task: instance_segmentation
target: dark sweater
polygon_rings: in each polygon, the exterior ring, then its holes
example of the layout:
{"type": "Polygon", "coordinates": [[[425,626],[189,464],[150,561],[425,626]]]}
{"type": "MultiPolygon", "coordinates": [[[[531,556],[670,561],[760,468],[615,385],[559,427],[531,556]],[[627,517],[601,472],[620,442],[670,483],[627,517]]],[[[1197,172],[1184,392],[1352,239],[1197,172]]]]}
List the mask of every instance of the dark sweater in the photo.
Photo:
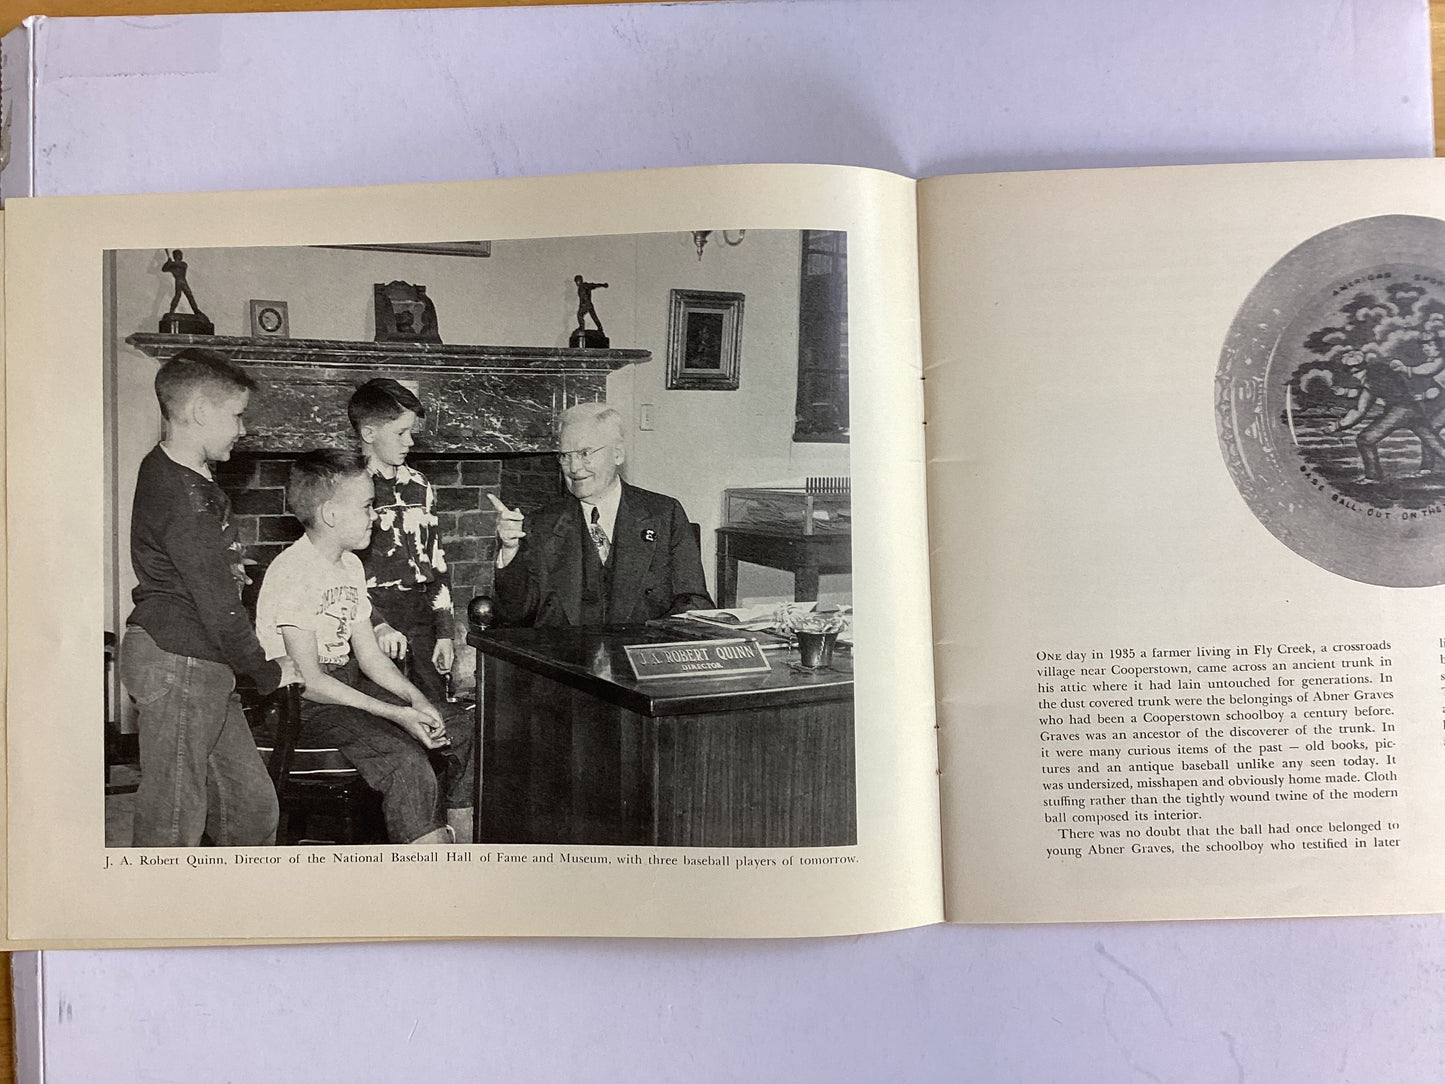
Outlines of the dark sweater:
{"type": "Polygon", "coordinates": [[[244,578],[243,553],[231,517],[228,497],[212,480],[171,460],[159,445],[144,457],[138,472],[131,525],[131,557],[138,583],[133,592],[134,609],[126,623],[143,627],[159,647],[170,653],[227,664],[238,674],[249,676],[263,694],[275,689],[280,679],[280,664],[266,659],[239,595],[244,578]]]}

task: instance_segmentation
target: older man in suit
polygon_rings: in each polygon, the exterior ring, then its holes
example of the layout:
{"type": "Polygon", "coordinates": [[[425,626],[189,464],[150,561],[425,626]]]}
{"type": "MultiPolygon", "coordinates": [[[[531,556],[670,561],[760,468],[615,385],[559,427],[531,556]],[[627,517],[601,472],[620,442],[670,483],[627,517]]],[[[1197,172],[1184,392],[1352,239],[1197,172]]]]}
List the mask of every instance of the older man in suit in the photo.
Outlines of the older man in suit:
{"type": "Polygon", "coordinates": [[[621,416],[603,402],[572,407],[559,417],[559,462],[570,498],[528,517],[491,497],[499,516],[494,596],[498,623],[525,626],[638,624],[660,616],[714,606],[706,589],[696,537],[678,500],[629,485],[618,476],[625,459],[621,416]]]}

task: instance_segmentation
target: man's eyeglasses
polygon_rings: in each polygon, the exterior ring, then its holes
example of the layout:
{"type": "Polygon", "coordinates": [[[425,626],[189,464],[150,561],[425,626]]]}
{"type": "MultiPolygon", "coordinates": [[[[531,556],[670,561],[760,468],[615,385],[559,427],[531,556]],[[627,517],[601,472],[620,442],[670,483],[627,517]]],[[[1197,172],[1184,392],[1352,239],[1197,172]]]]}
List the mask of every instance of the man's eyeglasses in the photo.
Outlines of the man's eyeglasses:
{"type": "Polygon", "coordinates": [[[610,445],[606,444],[589,449],[584,449],[573,451],[559,451],[556,456],[559,465],[565,468],[575,463],[579,465],[587,463],[599,452],[610,445]]]}

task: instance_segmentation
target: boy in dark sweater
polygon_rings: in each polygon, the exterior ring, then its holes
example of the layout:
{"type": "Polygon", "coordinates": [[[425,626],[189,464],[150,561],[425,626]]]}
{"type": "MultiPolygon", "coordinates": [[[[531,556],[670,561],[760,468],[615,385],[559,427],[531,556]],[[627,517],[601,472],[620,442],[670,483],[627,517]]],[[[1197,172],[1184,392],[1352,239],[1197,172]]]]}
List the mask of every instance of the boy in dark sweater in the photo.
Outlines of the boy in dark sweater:
{"type": "Polygon", "coordinates": [[[212,479],[210,463],[227,460],[236,441],[246,432],[241,418],[255,384],[241,368],[215,352],[190,348],[164,364],[154,378],[165,427],[165,436],[140,464],[131,521],[131,555],[137,582],[120,655],[121,676],[138,709],[141,774],[135,809],[133,846],[196,846],[204,833],[218,846],[274,844],[278,814],[276,796],[235,692],[236,674],[248,676],[263,694],[302,678],[291,658],[267,660],[240,600],[240,589],[247,579],[227,496],[212,479]]]}
{"type": "Polygon", "coordinates": [[[449,574],[435,510],[435,491],[424,476],[404,463],[413,444],[413,429],[425,413],[423,405],[409,389],[394,379],[378,377],[360,386],[348,402],[348,416],[360,441],[374,487],[374,505],[378,518],[369,546],[359,553],[365,571],[377,640],[383,651],[400,664],[433,705],[446,703],[446,676],[450,673],[454,655],[453,611],[449,574]]]}

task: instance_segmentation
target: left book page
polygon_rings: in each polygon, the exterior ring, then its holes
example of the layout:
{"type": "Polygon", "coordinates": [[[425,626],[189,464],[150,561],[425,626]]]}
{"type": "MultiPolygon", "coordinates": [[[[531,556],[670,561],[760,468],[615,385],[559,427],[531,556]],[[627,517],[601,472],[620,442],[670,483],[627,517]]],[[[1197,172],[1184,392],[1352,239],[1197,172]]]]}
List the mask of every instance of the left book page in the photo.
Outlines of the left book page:
{"type": "MultiPolygon", "coordinates": [[[[7,201],[7,401],[26,405],[8,414],[10,629],[7,711],[7,944],[22,947],[525,935],[791,936],[857,933],[942,919],[922,453],[914,182],[863,169],[738,167],[381,189],[7,201]],[[227,837],[228,773],[199,772],[208,794],[167,806],[206,824],[198,846],[133,846],[137,806],[148,802],[145,708],[118,675],[138,675],[123,646],[137,578],[131,555],[137,472],[166,437],[152,384],[179,346],[210,348],[238,362],[256,384],[236,432],[206,455],[242,556],[236,586],[249,610],[268,564],[303,534],[283,503],[292,462],[311,447],[356,448],[345,410],[354,388],[373,377],[393,378],[423,401],[408,465],[430,479],[456,614],[451,727],[482,719],[477,843],[412,848],[396,842],[343,844],[308,820],[309,846],[205,846],[227,837]],[[630,673],[614,632],[578,656],[581,633],[539,627],[534,640],[498,631],[482,666],[466,643],[466,601],[491,590],[497,526],[492,497],[531,516],[587,499],[576,455],[559,472],[553,415],[570,404],[603,399],[620,417],[605,456],[626,484],[616,518],[616,561],[600,567],[619,584],[633,574],[648,605],[671,561],[700,563],[717,601],[766,608],[812,593],[820,609],[853,616],[853,643],[831,671],[801,670],[797,651],[768,651],[765,675],[643,684],[630,673]],[[679,501],[696,534],[657,556],[658,525],[627,519],[660,493],[679,501]],[[778,523],[740,522],[724,495],[734,488],[779,490],[778,523]],[[806,567],[780,554],[804,528],[831,556],[806,567]],[[811,495],[805,481],[848,502],[817,500],[808,521],[787,519],[811,495]],[[106,633],[121,641],[118,668],[93,649],[106,633]],[[465,706],[477,671],[483,713],[465,706]],[[125,747],[139,728],[139,765],[125,747]]],[[[170,644],[185,674],[216,667],[199,643],[192,657],[170,644]]],[[[637,623],[640,639],[687,639],[637,623]]],[[[397,834],[388,797],[378,838],[397,834]]]]}

